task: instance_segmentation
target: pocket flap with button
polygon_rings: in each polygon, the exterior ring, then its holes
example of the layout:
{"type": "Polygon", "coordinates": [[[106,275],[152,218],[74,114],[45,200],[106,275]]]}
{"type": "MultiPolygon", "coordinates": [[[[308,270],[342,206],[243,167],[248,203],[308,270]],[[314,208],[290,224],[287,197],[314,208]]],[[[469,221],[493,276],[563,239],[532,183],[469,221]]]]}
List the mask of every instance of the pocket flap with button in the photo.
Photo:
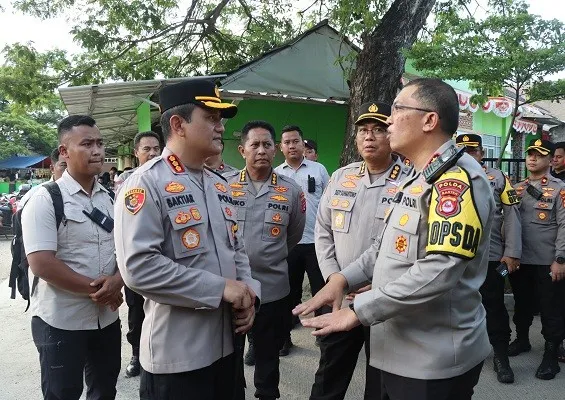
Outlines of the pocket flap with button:
{"type": "Polygon", "coordinates": [[[273,210],[267,210],[266,209],[265,214],[264,222],[287,226],[289,222],[289,214],[285,212],[273,210]]]}
{"type": "Polygon", "coordinates": [[[355,203],[356,199],[357,198],[351,198],[340,196],[332,196],[329,203],[329,208],[333,210],[350,211],[351,211],[355,203]]]}
{"type": "Polygon", "coordinates": [[[187,208],[172,210],[168,212],[168,213],[172,226],[175,231],[202,223],[202,215],[197,207],[191,207],[187,208]]]}
{"type": "Polygon", "coordinates": [[[83,208],[74,208],[68,207],[64,209],[64,211],[65,219],[79,223],[81,223],[85,222],[88,218],[83,212],[83,208]]]}
{"type": "Polygon", "coordinates": [[[388,223],[392,225],[395,228],[404,231],[413,235],[417,233],[419,222],[420,217],[420,213],[417,211],[399,207],[398,212],[390,216],[388,223]]]}
{"type": "Polygon", "coordinates": [[[543,202],[539,202],[534,206],[532,222],[540,224],[550,224],[552,219],[551,217],[552,211],[554,207],[554,203],[543,202]]]}

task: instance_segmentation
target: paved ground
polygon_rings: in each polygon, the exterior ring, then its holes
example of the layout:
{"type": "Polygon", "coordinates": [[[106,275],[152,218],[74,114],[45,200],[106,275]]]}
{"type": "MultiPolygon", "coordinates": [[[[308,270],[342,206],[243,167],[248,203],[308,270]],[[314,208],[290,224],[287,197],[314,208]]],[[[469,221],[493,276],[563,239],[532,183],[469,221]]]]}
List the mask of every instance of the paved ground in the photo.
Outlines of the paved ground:
{"type": "MultiPolygon", "coordinates": [[[[9,250],[9,241],[0,239],[0,400],[20,400],[41,399],[39,366],[37,354],[31,338],[29,323],[30,316],[24,313],[25,303],[22,299],[10,300],[7,280],[11,256],[9,250]]],[[[532,351],[511,360],[516,376],[516,383],[512,385],[503,385],[497,382],[491,367],[492,359],[487,359],[474,398],[480,400],[502,400],[565,399],[565,371],[551,381],[540,381],[533,376],[541,358],[543,343],[541,338],[539,318],[536,318],[532,330],[532,351]]],[[[319,353],[309,329],[301,328],[293,331],[294,351],[287,357],[281,358],[281,378],[280,391],[284,400],[307,400],[317,365],[319,353]]],[[[118,400],[129,400],[138,399],[137,389],[139,384],[138,378],[127,379],[123,377],[123,369],[132,355],[124,334],[122,356],[122,371],[118,383],[118,400]]],[[[358,367],[346,397],[347,400],[361,399],[364,383],[364,355],[361,351],[358,367]]],[[[253,367],[245,367],[247,381],[251,388],[246,396],[248,400],[253,399],[252,379],[253,367]]],[[[126,306],[121,309],[121,321],[126,321],[126,306]]]]}

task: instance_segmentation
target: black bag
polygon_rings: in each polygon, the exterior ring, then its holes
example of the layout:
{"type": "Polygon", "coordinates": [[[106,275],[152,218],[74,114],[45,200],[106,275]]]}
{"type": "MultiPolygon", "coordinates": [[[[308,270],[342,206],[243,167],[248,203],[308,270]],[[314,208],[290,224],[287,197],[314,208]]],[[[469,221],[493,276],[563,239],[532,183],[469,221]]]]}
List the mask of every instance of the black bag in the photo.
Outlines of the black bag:
{"type": "MultiPolygon", "coordinates": [[[[14,214],[12,225],[14,237],[11,245],[12,261],[9,281],[9,285],[11,289],[11,297],[13,300],[16,296],[16,287],[23,299],[27,300],[27,306],[25,311],[29,310],[31,296],[34,292],[38,282],[38,278],[34,277],[31,290],[30,290],[28,276],[29,265],[25,251],[22,234],[21,216],[24,206],[14,214]]],[[[62,221],[64,216],[64,205],[60,189],[56,182],[49,182],[44,185],[52,198],[55,214],[57,231],[62,221]]]]}

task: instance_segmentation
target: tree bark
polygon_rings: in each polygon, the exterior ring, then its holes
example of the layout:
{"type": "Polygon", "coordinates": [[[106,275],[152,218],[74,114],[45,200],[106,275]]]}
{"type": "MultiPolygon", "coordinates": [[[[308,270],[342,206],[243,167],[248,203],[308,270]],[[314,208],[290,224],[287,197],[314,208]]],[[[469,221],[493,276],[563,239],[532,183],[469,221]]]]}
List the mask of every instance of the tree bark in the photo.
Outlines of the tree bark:
{"type": "Polygon", "coordinates": [[[350,91],[349,112],[343,151],[340,161],[341,167],[359,159],[355,141],[355,134],[353,124],[361,104],[373,100],[391,104],[401,86],[401,80],[406,59],[401,50],[411,47],[425,23],[428,16],[436,0],[395,0],[373,32],[363,37],[363,49],[357,57],[356,68],[352,73],[350,79],[351,84],[350,91]]]}

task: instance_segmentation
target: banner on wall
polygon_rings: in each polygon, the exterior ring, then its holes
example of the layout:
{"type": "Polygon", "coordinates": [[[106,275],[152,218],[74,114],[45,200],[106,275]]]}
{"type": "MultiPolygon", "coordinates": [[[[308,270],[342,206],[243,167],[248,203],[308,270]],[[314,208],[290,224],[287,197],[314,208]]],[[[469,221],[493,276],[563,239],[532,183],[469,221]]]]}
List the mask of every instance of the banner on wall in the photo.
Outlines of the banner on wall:
{"type": "Polygon", "coordinates": [[[538,125],[534,123],[527,121],[516,118],[512,127],[518,132],[535,135],[536,134],[538,129],[538,125]]]}
{"type": "MultiPolygon", "coordinates": [[[[503,97],[492,97],[481,107],[478,105],[471,103],[471,99],[472,95],[456,91],[458,95],[459,105],[459,109],[463,111],[467,110],[473,113],[477,112],[481,108],[486,113],[492,113],[501,118],[505,118],[511,115],[514,107],[510,99],[503,97]]],[[[527,105],[523,105],[518,108],[518,117],[525,112],[541,115],[545,115],[535,107],[527,105]]]]}

